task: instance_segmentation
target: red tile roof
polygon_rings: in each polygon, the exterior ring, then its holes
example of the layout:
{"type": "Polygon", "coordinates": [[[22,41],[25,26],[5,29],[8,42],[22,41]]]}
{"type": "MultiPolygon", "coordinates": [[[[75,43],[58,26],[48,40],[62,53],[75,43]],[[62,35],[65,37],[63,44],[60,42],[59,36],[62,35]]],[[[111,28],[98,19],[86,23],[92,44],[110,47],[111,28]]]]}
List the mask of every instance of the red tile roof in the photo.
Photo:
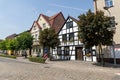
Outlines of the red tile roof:
{"type": "Polygon", "coordinates": [[[14,34],[7,36],[6,39],[14,39],[17,35],[15,32],[14,34]]]}
{"type": "Polygon", "coordinates": [[[35,22],[37,25],[40,30],[41,28],[40,24],[36,21],[35,22]]]}
{"type": "Polygon", "coordinates": [[[55,15],[50,17],[49,19],[49,23],[50,23],[52,28],[56,30],[55,31],[57,34],[64,23],[65,21],[65,19],[62,13],[62,12],[57,13],[59,14],[55,14],[55,15]]]}
{"type": "Polygon", "coordinates": [[[65,19],[62,13],[63,12],[60,12],[50,17],[47,16],[43,14],[40,14],[37,20],[38,21],[41,15],[44,19],[45,19],[48,24],[54,29],[55,29],[55,32],[58,33],[58,32],[64,23],[65,21],[65,19]]]}

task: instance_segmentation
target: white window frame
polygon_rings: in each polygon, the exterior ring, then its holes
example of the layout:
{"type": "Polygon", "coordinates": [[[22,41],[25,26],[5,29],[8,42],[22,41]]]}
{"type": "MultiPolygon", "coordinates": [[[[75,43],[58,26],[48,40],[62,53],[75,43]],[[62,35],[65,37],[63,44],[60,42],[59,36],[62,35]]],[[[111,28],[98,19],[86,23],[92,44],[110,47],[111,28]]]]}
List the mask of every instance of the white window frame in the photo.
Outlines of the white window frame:
{"type": "Polygon", "coordinates": [[[105,7],[113,7],[113,0],[105,0],[105,7]],[[112,4],[111,5],[111,3],[112,3],[112,4]]]}
{"type": "Polygon", "coordinates": [[[43,23],[43,27],[45,28],[46,27],[46,23],[43,23]]]}
{"type": "Polygon", "coordinates": [[[33,26],[33,29],[36,30],[36,26],[33,26]]]}

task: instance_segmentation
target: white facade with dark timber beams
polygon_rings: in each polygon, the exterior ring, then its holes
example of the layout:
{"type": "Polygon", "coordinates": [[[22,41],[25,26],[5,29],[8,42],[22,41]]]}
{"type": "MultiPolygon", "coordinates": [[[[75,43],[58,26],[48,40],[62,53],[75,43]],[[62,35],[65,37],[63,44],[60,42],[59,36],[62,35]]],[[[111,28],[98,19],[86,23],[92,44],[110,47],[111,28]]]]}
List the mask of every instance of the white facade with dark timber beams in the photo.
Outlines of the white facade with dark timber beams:
{"type": "Polygon", "coordinates": [[[83,47],[83,43],[81,43],[78,37],[78,29],[77,20],[74,18],[70,16],[69,15],[64,24],[58,33],[59,41],[60,39],[60,44],[57,48],[53,49],[53,54],[52,54],[54,59],[61,60],[77,60],[92,61],[96,61],[96,57],[95,53],[96,55],[95,51],[93,51],[91,52],[95,54],[93,54],[89,57],[86,57],[86,53],[85,55],[86,52],[84,48],[83,47]]]}

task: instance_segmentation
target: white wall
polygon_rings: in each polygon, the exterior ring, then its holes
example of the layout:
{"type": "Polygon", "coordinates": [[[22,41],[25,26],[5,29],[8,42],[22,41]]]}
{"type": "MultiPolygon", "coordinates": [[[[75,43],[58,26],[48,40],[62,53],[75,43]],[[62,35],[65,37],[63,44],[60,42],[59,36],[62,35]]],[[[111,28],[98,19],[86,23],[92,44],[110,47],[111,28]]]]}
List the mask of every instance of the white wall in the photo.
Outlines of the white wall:
{"type": "Polygon", "coordinates": [[[35,42],[37,40],[38,42],[39,38],[40,29],[36,23],[34,23],[32,28],[30,32],[34,39],[35,42]],[[37,36],[36,37],[36,35],[37,35],[37,36]]]}
{"type": "Polygon", "coordinates": [[[38,21],[38,22],[40,25],[42,29],[43,31],[43,29],[50,28],[50,26],[47,21],[42,17],[44,16],[40,16],[39,20],[38,21]],[[46,27],[43,27],[44,22],[46,25],[46,27]]]}
{"type": "Polygon", "coordinates": [[[120,8],[119,10],[120,6],[120,0],[113,0],[113,7],[109,8],[109,13],[108,11],[104,9],[105,5],[105,0],[97,0],[97,6],[98,10],[100,10],[104,11],[105,15],[110,16],[115,16],[115,21],[119,24],[117,25],[116,26],[116,32],[114,36],[114,40],[116,44],[120,44],[120,36],[119,38],[120,32],[120,26],[119,28],[120,24],[120,8]]]}

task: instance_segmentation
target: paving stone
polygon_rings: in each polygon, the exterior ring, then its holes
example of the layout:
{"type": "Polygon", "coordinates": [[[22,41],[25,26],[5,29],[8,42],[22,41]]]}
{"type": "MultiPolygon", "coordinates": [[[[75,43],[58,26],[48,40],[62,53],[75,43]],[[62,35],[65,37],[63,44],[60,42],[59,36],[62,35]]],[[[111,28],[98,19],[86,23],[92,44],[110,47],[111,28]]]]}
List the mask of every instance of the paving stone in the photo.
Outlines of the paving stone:
{"type": "Polygon", "coordinates": [[[91,62],[75,61],[56,61],[50,62],[52,61],[47,61],[47,64],[36,63],[30,62],[26,59],[20,58],[16,60],[3,58],[0,58],[0,80],[120,80],[120,76],[115,73],[120,73],[120,68],[106,67],[99,66],[97,65],[93,65],[93,63],[91,62]]]}

